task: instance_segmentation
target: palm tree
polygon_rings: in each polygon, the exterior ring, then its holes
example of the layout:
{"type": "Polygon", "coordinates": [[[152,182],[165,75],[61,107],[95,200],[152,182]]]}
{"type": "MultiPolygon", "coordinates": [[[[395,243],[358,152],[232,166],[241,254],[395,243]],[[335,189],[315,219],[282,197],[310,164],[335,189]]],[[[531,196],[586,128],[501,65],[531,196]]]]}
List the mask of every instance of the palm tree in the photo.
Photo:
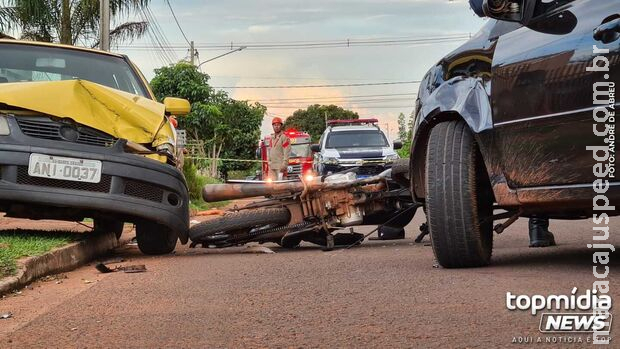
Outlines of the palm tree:
{"type": "MultiPolygon", "coordinates": [[[[0,33],[4,30],[19,29],[22,38],[27,39],[73,45],[77,44],[94,47],[98,45],[99,22],[100,18],[99,0],[0,0],[0,33]]],[[[111,42],[120,42],[141,37],[148,30],[148,22],[144,21],[122,23],[111,31],[111,42]]],[[[110,16],[118,20],[122,17],[144,9],[149,6],[150,0],[110,0],[110,16]]]]}
{"type": "Polygon", "coordinates": [[[14,8],[10,7],[6,7],[0,6],[0,38],[4,38],[9,36],[3,33],[3,32],[7,30],[11,30],[12,28],[12,23],[15,16],[14,8]]]}

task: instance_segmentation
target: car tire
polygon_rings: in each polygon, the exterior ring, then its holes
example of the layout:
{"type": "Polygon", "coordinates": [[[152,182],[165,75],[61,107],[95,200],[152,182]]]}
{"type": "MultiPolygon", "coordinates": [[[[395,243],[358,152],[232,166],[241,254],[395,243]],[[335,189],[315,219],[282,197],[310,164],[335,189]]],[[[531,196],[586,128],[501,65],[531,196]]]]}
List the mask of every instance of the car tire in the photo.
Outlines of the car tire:
{"type": "Polygon", "coordinates": [[[94,220],[94,233],[104,233],[113,232],[118,240],[120,238],[123,231],[124,226],[124,222],[112,219],[103,219],[99,218],[94,220]]]}
{"type": "Polygon", "coordinates": [[[451,121],[438,124],[431,131],[427,152],[425,184],[426,184],[426,210],[432,246],[438,262],[441,266],[448,268],[459,268],[487,266],[490,262],[493,244],[492,217],[493,209],[493,196],[487,173],[473,134],[466,123],[462,121],[451,121]]]}
{"type": "Polygon", "coordinates": [[[171,253],[175,249],[178,238],[177,233],[165,226],[158,224],[149,222],[145,222],[136,225],[136,235],[138,246],[141,252],[148,255],[159,255],[171,253]]]}

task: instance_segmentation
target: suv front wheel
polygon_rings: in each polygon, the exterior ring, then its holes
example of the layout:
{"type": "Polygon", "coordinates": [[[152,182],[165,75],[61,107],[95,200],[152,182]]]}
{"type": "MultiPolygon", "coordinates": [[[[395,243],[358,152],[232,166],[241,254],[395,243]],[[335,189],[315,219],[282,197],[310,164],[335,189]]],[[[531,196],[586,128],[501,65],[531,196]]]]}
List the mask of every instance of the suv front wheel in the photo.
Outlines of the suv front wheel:
{"type": "Polygon", "coordinates": [[[433,249],[439,264],[447,268],[477,267],[489,265],[491,257],[493,244],[492,217],[494,201],[489,179],[479,150],[472,133],[464,121],[451,121],[438,124],[431,131],[427,152],[426,173],[425,179],[427,216],[433,249]]]}

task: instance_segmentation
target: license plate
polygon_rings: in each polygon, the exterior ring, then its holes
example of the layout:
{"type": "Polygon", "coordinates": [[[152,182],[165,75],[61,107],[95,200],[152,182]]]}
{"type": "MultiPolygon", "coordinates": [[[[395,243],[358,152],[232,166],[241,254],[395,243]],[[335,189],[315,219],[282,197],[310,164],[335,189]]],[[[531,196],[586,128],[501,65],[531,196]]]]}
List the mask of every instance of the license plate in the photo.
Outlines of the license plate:
{"type": "Polygon", "coordinates": [[[80,182],[99,183],[101,179],[101,173],[102,165],[101,161],[53,156],[34,153],[30,155],[28,171],[29,176],[80,182]]]}

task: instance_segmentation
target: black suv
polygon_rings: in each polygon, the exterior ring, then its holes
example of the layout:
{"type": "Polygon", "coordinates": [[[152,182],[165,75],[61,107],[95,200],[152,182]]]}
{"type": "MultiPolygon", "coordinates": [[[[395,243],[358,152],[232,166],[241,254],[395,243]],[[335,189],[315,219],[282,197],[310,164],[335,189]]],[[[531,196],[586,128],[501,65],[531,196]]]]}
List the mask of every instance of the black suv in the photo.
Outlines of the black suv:
{"type": "MultiPolygon", "coordinates": [[[[411,188],[415,200],[425,204],[434,253],[443,267],[470,267],[487,265],[491,258],[494,220],[510,218],[508,224],[518,217],[544,217],[554,219],[602,218],[619,214],[613,204],[620,204],[620,182],[614,177],[615,149],[615,82],[620,81],[620,1],[580,0],[549,1],[537,0],[485,0],[481,3],[485,16],[492,17],[472,39],[444,58],[425,75],[418,96],[410,165],[411,188]]],[[[499,233],[506,224],[495,228],[499,233]]]]}

